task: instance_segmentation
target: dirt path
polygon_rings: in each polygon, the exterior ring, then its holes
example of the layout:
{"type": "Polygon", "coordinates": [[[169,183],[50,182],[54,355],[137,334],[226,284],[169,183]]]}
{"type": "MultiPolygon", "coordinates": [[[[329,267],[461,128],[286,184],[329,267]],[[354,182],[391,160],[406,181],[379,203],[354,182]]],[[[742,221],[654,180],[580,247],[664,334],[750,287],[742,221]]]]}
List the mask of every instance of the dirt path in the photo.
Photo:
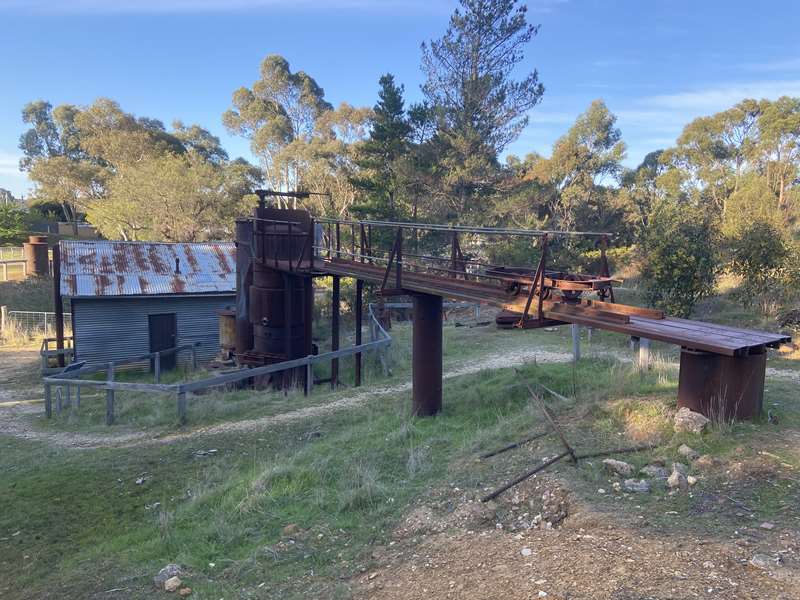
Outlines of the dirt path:
{"type": "MultiPolygon", "coordinates": [[[[28,440],[45,441],[55,446],[73,448],[124,447],[172,443],[189,437],[261,430],[271,426],[300,421],[350,409],[382,397],[403,393],[411,390],[411,380],[392,386],[367,389],[326,404],[312,406],[276,415],[195,428],[185,431],[163,435],[145,431],[138,431],[111,435],[40,431],[32,426],[30,419],[32,415],[41,411],[41,407],[35,404],[11,404],[20,401],[26,401],[40,397],[41,393],[38,385],[30,385],[32,364],[38,359],[38,352],[33,349],[3,353],[4,364],[0,369],[0,379],[7,381],[11,384],[0,389],[0,433],[28,440]]],[[[542,363],[569,362],[573,356],[569,353],[530,349],[518,351],[513,354],[499,353],[453,367],[443,375],[445,379],[491,370],[516,366],[535,361],[542,363]]],[[[800,371],[767,368],[767,376],[800,382],[800,371]]],[[[623,362],[632,362],[632,357],[621,352],[595,352],[593,356],[607,356],[623,362]]]]}
{"type": "MultiPolygon", "coordinates": [[[[30,422],[31,415],[41,411],[41,406],[29,405],[0,406],[0,433],[27,440],[44,441],[56,446],[73,448],[126,447],[172,443],[189,437],[261,430],[275,425],[295,422],[353,408],[371,401],[411,390],[411,380],[393,386],[367,389],[326,404],[312,406],[276,415],[194,428],[184,432],[155,436],[151,433],[144,431],[112,435],[86,434],[66,432],[46,432],[35,429],[30,422]]],[[[567,362],[571,359],[571,354],[538,350],[524,350],[511,355],[497,354],[482,357],[480,361],[455,366],[444,374],[445,379],[476,373],[480,371],[511,367],[534,361],[542,363],[567,362]]]]}

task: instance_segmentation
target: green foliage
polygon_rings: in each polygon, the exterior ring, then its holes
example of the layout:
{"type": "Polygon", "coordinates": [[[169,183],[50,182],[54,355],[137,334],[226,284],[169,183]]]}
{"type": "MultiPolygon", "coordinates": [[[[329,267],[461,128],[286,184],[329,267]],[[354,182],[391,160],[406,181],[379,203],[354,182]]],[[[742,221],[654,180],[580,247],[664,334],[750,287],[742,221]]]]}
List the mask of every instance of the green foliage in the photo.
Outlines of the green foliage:
{"type": "Polygon", "coordinates": [[[789,283],[790,287],[794,276],[788,256],[789,248],[781,232],[771,223],[763,221],[754,221],[740,227],[734,235],[728,239],[728,246],[730,266],[732,272],[742,277],[742,283],[735,295],[739,300],[749,305],[755,305],[760,298],[768,296],[773,299],[781,297],[782,284],[789,283]]]}
{"type": "Polygon", "coordinates": [[[17,206],[10,204],[0,204],[0,245],[20,245],[26,238],[28,229],[27,224],[27,216],[26,212],[17,206]]]}
{"type": "Polygon", "coordinates": [[[436,180],[436,190],[445,203],[444,215],[463,219],[470,211],[480,214],[493,194],[498,175],[497,156],[512,141],[516,139],[528,121],[528,111],[540,102],[544,89],[535,70],[519,80],[513,80],[514,71],[523,59],[525,47],[538,32],[538,27],[528,24],[526,18],[527,8],[516,0],[461,0],[460,7],[452,14],[448,29],[441,38],[422,45],[422,68],[426,78],[423,93],[437,116],[437,132],[432,141],[437,150],[441,171],[436,180]]]}
{"type": "Polygon", "coordinates": [[[713,229],[706,214],[689,206],[666,202],[661,204],[652,216],[640,244],[641,259],[643,264],[642,277],[648,303],[663,309],[674,316],[689,317],[696,302],[713,292],[716,272],[715,237],[713,229]]]}

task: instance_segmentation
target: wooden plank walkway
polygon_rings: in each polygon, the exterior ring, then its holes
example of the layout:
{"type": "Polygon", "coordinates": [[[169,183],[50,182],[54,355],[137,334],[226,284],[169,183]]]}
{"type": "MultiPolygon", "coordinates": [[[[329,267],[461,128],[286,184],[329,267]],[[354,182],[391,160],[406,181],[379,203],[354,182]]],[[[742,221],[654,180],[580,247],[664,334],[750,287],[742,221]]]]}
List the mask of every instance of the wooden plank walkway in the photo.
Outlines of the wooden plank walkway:
{"type": "MultiPolygon", "coordinates": [[[[572,304],[547,300],[543,304],[543,313],[547,319],[599,328],[631,336],[660,341],[692,349],[730,356],[749,354],[752,350],[763,347],[777,347],[792,340],[790,336],[670,317],[659,318],[638,314],[635,308],[595,301],[572,304]]],[[[497,285],[403,270],[401,287],[404,291],[425,293],[463,301],[484,303],[521,314],[524,310],[527,296],[523,293],[512,293],[497,285]]],[[[327,259],[316,257],[313,272],[322,275],[335,275],[358,278],[375,283],[382,283],[385,273],[385,267],[343,259],[327,259]]],[[[393,268],[386,287],[394,287],[395,273],[393,268]]],[[[280,261],[282,270],[288,270],[285,261],[280,261]]],[[[300,271],[308,268],[308,264],[300,264],[300,271]]]]}

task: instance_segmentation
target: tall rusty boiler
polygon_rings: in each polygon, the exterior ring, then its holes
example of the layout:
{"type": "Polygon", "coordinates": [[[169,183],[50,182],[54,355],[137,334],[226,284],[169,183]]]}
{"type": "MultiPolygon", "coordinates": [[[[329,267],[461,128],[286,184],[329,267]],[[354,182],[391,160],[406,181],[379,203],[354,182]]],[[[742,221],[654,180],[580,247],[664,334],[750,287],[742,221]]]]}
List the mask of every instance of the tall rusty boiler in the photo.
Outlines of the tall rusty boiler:
{"type": "Polygon", "coordinates": [[[23,253],[26,263],[27,276],[43,277],[48,276],[50,272],[49,265],[49,254],[48,237],[39,235],[30,235],[28,241],[23,243],[23,253]]]}

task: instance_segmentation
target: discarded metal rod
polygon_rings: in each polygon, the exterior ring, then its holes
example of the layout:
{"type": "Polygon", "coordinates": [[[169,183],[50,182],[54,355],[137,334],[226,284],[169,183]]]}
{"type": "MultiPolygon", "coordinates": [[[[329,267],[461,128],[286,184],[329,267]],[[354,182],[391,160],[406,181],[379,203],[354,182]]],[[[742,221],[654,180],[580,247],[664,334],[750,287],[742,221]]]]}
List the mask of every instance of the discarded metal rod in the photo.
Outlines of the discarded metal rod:
{"type": "MultiPolygon", "coordinates": [[[[530,385],[526,381],[525,385],[531,396],[537,403],[552,427],[556,432],[570,457],[573,464],[577,464],[577,458],[574,450],[569,443],[559,425],[549,411],[544,402],[533,390],[530,385]]],[[[516,368],[515,371],[518,375],[522,375],[516,368]]]]}
{"type": "Polygon", "coordinates": [[[479,457],[482,459],[486,459],[522,446],[545,436],[552,432],[549,431],[545,431],[533,435],[524,439],[484,454],[479,457]]]}
{"type": "Polygon", "coordinates": [[[569,450],[564,452],[554,457],[539,465],[535,468],[525,473],[514,480],[494,491],[481,499],[481,502],[487,502],[494,499],[504,492],[548,467],[554,464],[570,454],[569,450]]]}

